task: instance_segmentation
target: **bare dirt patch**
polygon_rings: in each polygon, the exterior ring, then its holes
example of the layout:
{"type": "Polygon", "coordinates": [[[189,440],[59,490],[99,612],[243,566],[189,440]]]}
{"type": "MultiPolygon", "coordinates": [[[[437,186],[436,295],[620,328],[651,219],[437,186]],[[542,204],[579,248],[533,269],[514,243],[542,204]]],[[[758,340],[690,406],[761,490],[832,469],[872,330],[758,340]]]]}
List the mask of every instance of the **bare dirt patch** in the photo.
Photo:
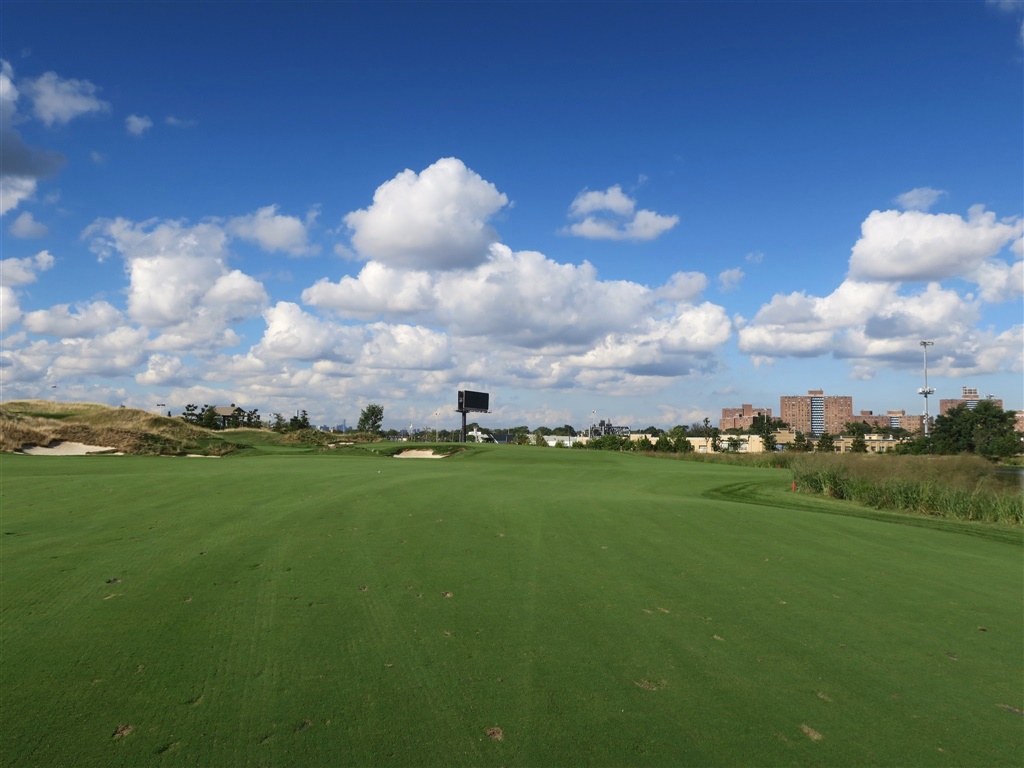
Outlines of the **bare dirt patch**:
{"type": "Polygon", "coordinates": [[[111,737],[114,740],[120,739],[127,736],[134,730],[134,726],[129,724],[122,724],[117,726],[111,737]]]}
{"type": "Polygon", "coordinates": [[[644,690],[652,691],[656,691],[665,686],[667,681],[663,679],[658,681],[651,681],[644,679],[633,681],[636,686],[644,690]]]}
{"type": "Polygon", "coordinates": [[[814,741],[818,741],[822,740],[823,736],[818,732],[812,728],[805,724],[801,724],[801,729],[805,735],[807,735],[810,739],[814,741]]]}
{"type": "Polygon", "coordinates": [[[498,727],[491,727],[486,730],[486,735],[493,740],[499,741],[503,740],[504,736],[502,728],[498,727]]]}
{"type": "Polygon", "coordinates": [[[442,592],[442,597],[446,598],[450,598],[453,597],[453,593],[450,591],[446,591],[442,592]]]}
{"type": "Polygon", "coordinates": [[[1008,705],[1004,704],[997,704],[998,707],[1006,711],[1019,716],[1024,717],[1024,710],[1008,705]]]}

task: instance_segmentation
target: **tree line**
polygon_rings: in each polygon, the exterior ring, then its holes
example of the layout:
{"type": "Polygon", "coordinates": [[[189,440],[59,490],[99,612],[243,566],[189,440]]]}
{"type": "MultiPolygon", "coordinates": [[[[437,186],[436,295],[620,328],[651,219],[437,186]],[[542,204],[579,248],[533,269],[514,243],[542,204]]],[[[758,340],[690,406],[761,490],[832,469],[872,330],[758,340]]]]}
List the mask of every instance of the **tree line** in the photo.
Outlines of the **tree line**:
{"type": "MultiPolygon", "coordinates": [[[[1010,457],[1022,452],[1022,435],[1015,431],[1015,412],[1005,410],[990,400],[982,400],[972,410],[964,403],[937,417],[929,435],[911,435],[904,429],[873,426],[863,422],[850,422],[844,425],[844,434],[852,436],[850,452],[865,454],[868,450],[867,435],[881,433],[904,439],[892,451],[898,454],[975,454],[991,459],[1010,457]]],[[[785,422],[765,416],[757,416],[748,430],[722,430],[712,425],[709,418],[689,425],[677,425],[665,431],[652,425],[638,431],[645,436],[637,440],[617,435],[607,435],[590,439],[585,447],[592,450],[627,450],[686,453],[695,450],[689,438],[705,439],[713,452],[737,452],[742,448],[742,434],[760,435],[765,451],[775,451],[778,445],[775,432],[789,427],[785,422]]],[[[187,404],[181,416],[186,422],[210,429],[246,427],[285,432],[311,428],[307,412],[303,409],[287,420],[281,413],[272,413],[266,424],[256,408],[248,411],[232,404],[230,416],[218,413],[215,406],[187,404]]],[[[542,426],[532,430],[526,425],[494,429],[482,427],[475,421],[466,428],[521,445],[548,445],[544,438],[551,436],[576,437],[587,434],[567,424],[553,428],[542,426]]],[[[797,431],[792,442],[784,446],[787,451],[829,453],[836,451],[836,436],[826,432],[816,437],[797,431]]],[[[357,428],[359,433],[387,437],[400,436],[397,430],[382,431],[384,407],[371,402],[362,409],[357,428]]],[[[434,439],[441,441],[458,440],[460,430],[434,430],[434,439]]],[[[431,435],[428,430],[419,434],[421,438],[431,435]]]]}
{"type": "MultiPolygon", "coordinates": [[[[191,403],[185,406],[181,418],[188,423],[213,430],[247,427],[259,429],[265,428],[280,433],[313,428],[307,412],[304,408],[288,419],[280,413],[272,413],[266,423],[256,409],[246,410],[231,404],[231,414],[219,414],[216,406],[205,404],[201,407],[191,403]]],[[[382,405],[370,404],[362,410],[357,431],[372,434],[381,434],[384,410],[382,405]]]]}

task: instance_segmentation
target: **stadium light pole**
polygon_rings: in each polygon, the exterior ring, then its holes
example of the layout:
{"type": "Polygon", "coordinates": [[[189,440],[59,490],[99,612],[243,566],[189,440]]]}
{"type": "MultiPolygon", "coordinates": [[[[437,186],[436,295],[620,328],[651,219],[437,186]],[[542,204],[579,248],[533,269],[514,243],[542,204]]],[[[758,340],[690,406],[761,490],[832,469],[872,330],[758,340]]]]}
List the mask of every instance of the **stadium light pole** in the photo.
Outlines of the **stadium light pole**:
{"type": "Polygon", "coordinates": [[[437,443],[438,426],[439,410],[434,411],[435,423],[435,427],[434,442],[437,443]]]}
{"type": "Polygon", "coordinates": [[[594,429],[596,418],[596,410],[592,410],[592,414],[590,429],[590,433],[589,435],[590,439],[593,439],[594,433],[594,429]]]}
{"type": "Polygon", "coordinates": [[[924,411],[923,432],[926,439],[929,435],[929,423],[928,396],[935,393],[935,389],[928,386],[927,350],[929,346],[933,346],[935,341],[925,340],[918,342],[923,349],[924,357],[924,386],[917,391],[924,397],[924,411]]]}

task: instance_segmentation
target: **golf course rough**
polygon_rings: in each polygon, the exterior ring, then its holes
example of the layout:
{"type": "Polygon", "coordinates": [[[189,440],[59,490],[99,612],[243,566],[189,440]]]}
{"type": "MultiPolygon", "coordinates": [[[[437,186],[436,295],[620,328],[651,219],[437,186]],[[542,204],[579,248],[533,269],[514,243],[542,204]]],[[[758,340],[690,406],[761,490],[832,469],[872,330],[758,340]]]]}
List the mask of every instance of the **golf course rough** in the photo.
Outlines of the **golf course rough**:
{"type": "Polygon", "coordinates": [[[1021,648],[1024,607],[1019,529],[984,537],[976,524],[904,525],[898,515],[879,518],[835,514],[839,502],[802,497],[785,506],[789,475],[780,471],[652,460],[627,454],[497,446],[434,461],[398,461],[366,451],[259,454],[204,461],[156,457],[0,457],[2,526],[0,764],[15,766],[340,766],[802,765],[1017,766],[1024,749],[1021,648]],[[740,497],[715,491],[743,487],[740,497]]]}

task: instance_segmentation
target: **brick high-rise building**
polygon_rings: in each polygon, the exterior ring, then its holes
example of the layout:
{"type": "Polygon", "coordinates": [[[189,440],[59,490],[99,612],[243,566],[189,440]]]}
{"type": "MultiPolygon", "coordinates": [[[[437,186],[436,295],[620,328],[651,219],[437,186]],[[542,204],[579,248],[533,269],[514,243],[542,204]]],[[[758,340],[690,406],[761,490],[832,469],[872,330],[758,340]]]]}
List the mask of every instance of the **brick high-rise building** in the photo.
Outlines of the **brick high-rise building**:
{"type": "Polygon", "coordinates": [[[846,423],[855,421],[852,405],[852,396],[825,396],[822,390],[810,390],[806,396],[781,396],[780,401],[780,418],[789,425],[792,430],[818,436],[826,432],[834,435],[842,433],[846,423]]]}
{"type": "Polygon", "coordinates": [[[772,412],[770,408],[755,408],[748,404],[744,404],[739,408],[723,408],[718,428],[723,431],[731,429],[750,429],[755,419],[764,416],[771,420],[772,412]]]}
{"type": "MultiPolygon", "coordinates": [[[[980,400],[977,388],[964,386],[962,390],[961,398],[957,399],[940,399],[939,415],[944,415],[954,408],[962,404],[966,404],[969,409],[973,410],[980,400]]],[[[1003,401],[990,396],[983,398],[990,400],[1000,408],[1003,408],[1003,401]]]]}

